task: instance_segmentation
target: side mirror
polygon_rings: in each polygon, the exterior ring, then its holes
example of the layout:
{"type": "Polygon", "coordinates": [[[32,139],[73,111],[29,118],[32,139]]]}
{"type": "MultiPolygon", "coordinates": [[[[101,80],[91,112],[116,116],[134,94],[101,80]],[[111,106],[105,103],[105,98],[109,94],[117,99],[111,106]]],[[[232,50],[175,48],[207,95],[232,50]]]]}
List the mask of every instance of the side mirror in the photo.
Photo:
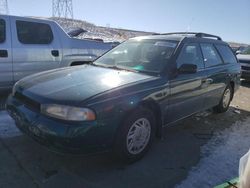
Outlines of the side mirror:
{"type": "Polygon", "coordinates": [[[184,74],[190,74],[198,72],[197,71],[197,65],[193,64],[182,64],[178,70],[179,73],[184,74]]]}
{"type": "Polygon", "coordinates": [[[237,55],[241,53],[241,52],[242,51],[238,50],[234,53],[237,55]]]}

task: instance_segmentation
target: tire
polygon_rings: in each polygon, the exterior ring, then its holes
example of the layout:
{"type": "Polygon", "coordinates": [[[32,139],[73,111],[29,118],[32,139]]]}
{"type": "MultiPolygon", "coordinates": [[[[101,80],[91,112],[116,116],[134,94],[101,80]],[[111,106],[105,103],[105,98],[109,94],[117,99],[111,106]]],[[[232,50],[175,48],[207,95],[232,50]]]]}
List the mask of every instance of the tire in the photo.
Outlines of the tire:
{"type": "Polygon", "coordinates": [[[217,113],[222,113],[227,111],[229,107],[231,101],[233,97],[233,91],[231,85],[228,85],[224,91],[221,99],[219,104],[218,105],[214,107],[214,111],[217,113]]]}
{"type": "Polygon", "coordinates": [[[119,159],[120,161],[128,163],[132,163],[142,158],[146,153],[149,149],[152,143],[155,136],[155,118],[153,113],[149,110],[145,108],[140,107],[131,113],[125,120],[120,128],[116,137],[114,150],[115,157],[119,159]]]}

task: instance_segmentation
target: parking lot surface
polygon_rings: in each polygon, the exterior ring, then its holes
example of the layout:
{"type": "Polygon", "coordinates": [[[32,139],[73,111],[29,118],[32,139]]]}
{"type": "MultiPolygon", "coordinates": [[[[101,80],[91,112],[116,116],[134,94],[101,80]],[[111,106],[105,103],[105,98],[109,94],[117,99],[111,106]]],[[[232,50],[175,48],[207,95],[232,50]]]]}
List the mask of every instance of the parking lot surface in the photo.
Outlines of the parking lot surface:
{"type": "Polygon", "coordinates": [[[19,132],[16,128],[13,121],[3,109],[0,113],[0,187],[43,187],[47,188],[58,187],[79,187],[108,188],[117,187],[121,188],[130,187],[158,188],[165,187],[173,187],[180,182],[185,179],[190,169],[198,163],[200,159],[200,147],[207,143],[213,136],[215,132],[220,131],[231,126],[237,121],[246,119],[250,114],[250,83],[243,81],[240,89],[236,94],[229,111],[223,114],[214,114],[209,110],[193,116],[180,122],[176,126],[165,128],[163,140],[156,139],[151,149],[148,153],[142,160],[130,165],[125,165],[113,160],[109,154],[104,154],[92,156],[73,156],[56,154],[41,146],[27,136],[19,132]]]}

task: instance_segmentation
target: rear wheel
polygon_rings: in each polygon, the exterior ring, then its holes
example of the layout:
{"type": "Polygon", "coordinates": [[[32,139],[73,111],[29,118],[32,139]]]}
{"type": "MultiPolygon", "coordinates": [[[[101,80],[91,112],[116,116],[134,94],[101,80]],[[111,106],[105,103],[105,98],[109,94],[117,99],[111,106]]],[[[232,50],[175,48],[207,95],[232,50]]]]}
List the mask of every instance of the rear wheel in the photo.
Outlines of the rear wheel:
{"type": "Polygon", "coordinates": [[[220,103],[216,106],[214,107],[214,111],[218,113],[226,112],[228,109],[231,101],[233,97],[233,91],[231,85],[228,85],[224,91],[224,92],[221,99],[220,103]]]}
{"type": "Polygon", "coordinates": [[[155,118],[153,114],[150,110],[143,108],[139,108],[136,110],[130,115],[127,118],[124,122],[118,134],[116,139],[114,151],[116,156],[124,162],[130,162],[128,163],[134,162],[142,158],[148,150],[152,142],[153,138],[155,134],[155,118]]]}

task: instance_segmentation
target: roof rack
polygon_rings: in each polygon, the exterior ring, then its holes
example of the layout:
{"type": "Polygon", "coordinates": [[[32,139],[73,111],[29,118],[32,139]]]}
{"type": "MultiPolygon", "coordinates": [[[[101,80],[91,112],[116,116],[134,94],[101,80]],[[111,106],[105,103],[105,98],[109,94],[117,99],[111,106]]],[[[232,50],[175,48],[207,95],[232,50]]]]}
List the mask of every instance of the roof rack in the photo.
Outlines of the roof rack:
{"type": "Polygon", "coordinates": [[[218,40],[222,40],[221,37],[218,36],[205,33],[197,32],[174,32],[170,33],[164,33],[160,35],[194,35],[195,37],[204,38],[216,38],[218,40]]]}

